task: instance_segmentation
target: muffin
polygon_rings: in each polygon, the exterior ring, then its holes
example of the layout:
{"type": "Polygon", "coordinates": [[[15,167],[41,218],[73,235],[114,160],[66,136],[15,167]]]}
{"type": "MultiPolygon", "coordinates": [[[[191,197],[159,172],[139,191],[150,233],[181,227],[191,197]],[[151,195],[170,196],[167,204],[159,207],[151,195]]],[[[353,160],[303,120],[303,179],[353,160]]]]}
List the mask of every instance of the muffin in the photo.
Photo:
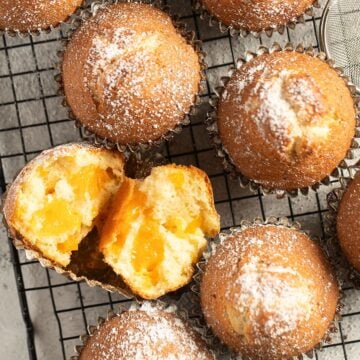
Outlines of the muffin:
{"type": "Polygon", "coordinates": [[[229,155],[230,161],[241,174],[266,188],[290,191],[315,185],[333,172],[346,156],[351,146],[356,126],[356,111],[352,94],[343,78],[324,61],[307,53],[292,51],[264,52],[244,64],[234,72],[221,94],[217,108],[217,122],[218,132],[225,151],[229,155]]]}
{"type": "Polygon", "coordinates": [[[222,241],[215,249],[208,260],[202,278],[200,288],[201,304],[206,321],[216,336],[232,349],[245,357],[255,360],[282,360],[298,356],[314,348],[325,336],[335,316],[339,295],[338,285],[331,268],[318,245],[311,241],[308,236],[296,229],[278,225],[253,225],[221,235],[222,241]]]}
{"type": "Polygon", "coordinates": [[[170,309],[164,309],[145,303],[138,309],[131,309],[113,317],[100,324],[97,328],[86,341],[77,359],[82,360],[95,360],[150,359],[213,360],[214,356],[211,351],[207,349],[206,343],[199,334],[189,324],[170,309]]]}
{"type": "Polygon", "coordinates": [[[26,248],[34,250],[53,263],[65,267],[70,263],[71,253],[78,249],[79,243],[93,228],[97,220],[107,208],[111,197],[115,194],[123,179],[123,171],[124,161],[120,153],[100,148],[83,143],[59,146],[45,151],[26,165],[8,190],[3,209],[4,217],[13,238],[21,240],[26,248]]]}
{"type": "Polygon", "coordinates": [[[81,6],[84,0],[2,0],[0,3],[0,30],[5,31],[30,32],[41,30],[45,30],[55,26],[64,21],[75,12],[77,8],[81,6]]]}
{"type": "Polygon", "coordinates": [[[146,299],[154,299],[179,288],[190,282],[194,271],[194,266],[207,246],[206,236],[213,237],[220,231],[219,217],[214,207],[212,189],[208,178],[205,173],[196,168],[174,165],[167,165],[154,168],[149,176],[143,180],[125,179],[114,199],[101,232],[100,245],[100,250],[104,255],[104,261],[111,266],[115,273],[121,276],[134,293],[146,299]]]}
{"type": "Polygon", "coordinates": [[[306,10],[310,9],[316,0],[301,0],[297,1],[289,0],[256,0],[252,1],[236,0],[199,0],[206,9],[225,25],[238,30],[245,30],[251,32],[259,32],[285,25],[296,20],[300,16],[304,14],[306,10]]]}
{"type": "Polygon", "coordinates": [[[360,211],[360,173],[357,173],[346,190],[340,202],[337,217],[337,233],[340,245],[342,250],[350,264],[360,273],[360,238],[359,231],[360,221],[359,217],[360,211]]]}
{"type": "Polygon", "coordinates": [[[161,139],[185,120],[193,104],[200,89],[201,67],[199,54],[173,24],[170,16],[150,5],[138,3],[119,3],[100,7],[93,16],[82,24],[72,35],[64,52],[62,66],[62,83],[66,100],[75,118],[92,133],[102,138],[121,145],[133,145],[153,142],[161,139]]]}

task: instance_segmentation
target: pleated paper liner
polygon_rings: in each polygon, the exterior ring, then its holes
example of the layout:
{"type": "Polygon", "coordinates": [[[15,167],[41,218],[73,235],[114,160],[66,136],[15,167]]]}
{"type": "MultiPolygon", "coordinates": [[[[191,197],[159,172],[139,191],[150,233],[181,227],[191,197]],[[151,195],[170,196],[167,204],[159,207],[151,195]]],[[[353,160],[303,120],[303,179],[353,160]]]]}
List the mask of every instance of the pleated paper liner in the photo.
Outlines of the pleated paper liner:
{"type": "Polygon", "coordinates": [[[79,16],[86,3],[87,0],[83,0],[82,5],[81,5],[76,9],[74,13],[70,14],[67,18],[62,21],[61,21],[55,25],[51,25],[45,28],[39,28],[35,30],[22,31],[9,29],[0,29],[0,36],[3,35],[7,35],[11,37],[14,37],[25,38],[29,36],[38,36],[51,33],[54,30],[58,29],[63,26],[70,26],[72,23],[75,17],[79,16]]]}
{"type": "MultiPolygon", "coordinates": [[[[175,304],[168,304],[158,300],[156,301],[145,301],[141,302],[137,301],[133,301],[129,307],[119,305],[118,311],[115,312],[111,310],[108,311],[106,317],[98,317],[97,324],[88,326],[87,334],[80,336],[80,345],[75,346],[75,355],[71,356],[70,360],[79,360],[83,349],[87,342],[103,324],[115,317],[120,315],[125,312],[145,309],[151,307],[165,312],[174,314],[182,320],[190,325],[191,328],[197,332],[208,347],[215,357],[218,353],[214,350],[213,337],[209,335],[207,329],[195,319],[190,317],[186,309],[177,307],[175,304]]],[[[177,349],[180,353],[187,350],[185,349],[177,349]]]]}
{"type": "Polygon", "coordinates": [[[360,272],[355,269],[347,260],[341,249],[337,235],[337,214],[339,206],[344,194],[351,183],[355,175],[360,168],[360,161],[347,171],[347,175],[340,178],[340,186],[331,191],[327,196],[327,200],[329,212],[325,216],[325,226],[326,244],[330,255],[334,262],[335,262],[337,271],[340,278],[354,286],[356,289],[360,289],[360,272]]]}
{"type": "Polygon", "coordinates": [[[223,33],[228,32],[231,36],[235,37],[239,36],[242,38],[248,37],[246,36],[251,35],[258,39],[262,34],[266,34],[267,37],[271,37],[275,33],[282,35],[288,29],[294,29],[299,24],[305,24],[305,15],[314,16],[315,9],[321,8],[320,0],[315,0],[312,6],[309,7],[305,12],[305,13],[297,17],[293,17],[287,24],[281,24],[272,26],[261,31],[250,31],[246,29],[238,29],[231,25],[226,25],[219,19],[207,9],[207,7],[203,4],[201,0],[192,0],[193,7],[196,11],[200,11],[200,18],[206,20],[211,27],[216,27],[223,33]]]}
{"type": "MultiPolygon", "coordinates": [[[[96,227],[80,242],[78,250],[72,253],[70,262],[65,268],[55,262],[45,257],[40,250],[35,248],[28,242],[19,233],[15,233],[8,225],[3,216],[3,223],[8,231],[9,236],[12,240],[15,247],[19,250],[25,250],[25,255],[28,260],[37,260],[43,267],[52,269],[70,279],[77,282],[84,281],[91,287],[98,286],[110,292],[116,292],[127,298],[132,298],[136,297],[127,285],[118,274],[116,274],[108,264],[104,262],[103,254],[98,249],[98,245],[100,237],[96,227]]],[[[132,154],[125,164],[125,174],[133,178],[143,178],[149,175],[153,167],[165,164],[164,156],[154,151],[145,159],[140,159],[132,154]]],[[[181,297],[186,288],[167,295],[168,299],[177,299],[181,297]]],[[[6,191],[1,202],[0,212],[2,212],[7,194],[6,191]]]]}
{"type": "Polygon", "coordinates": [[[248,188],[254,193],[260,190],[264,195],[275,194],[278,198],[282,198],[287,195],[291,197],[296,197],[300,194],[307,195],[311,189],[315,191],[322,185],[326,186],[330,184],[330,177],[336,178],[340,177],[341,170],[349,168],[348,162],[354,159],[354,152],[359,146],[357,140],[360,135],[360,114],[359,103],[360,97],[356,92],[356,87],[353,85],[348,77],[344,75],[342,69],[335,66],[334,61],[327,58],[325,53],[315,53],[314,49],[310,48],[306,48],[301,44],[295,47],[292,43],[288,43],[282,48],[278,43],[274,43],[270,49],[261,45],[256,53],[247,51],[244,57],[237,60],[236,66],[229,71],[228,76],[221,78],[220,86],[215,89],[215,95],[210,99],[210,103],[212,110],[208,113],[206,121],[206,126],[211,138],[217,156],[222,160],[225,171],[230,173],[234,177],[238,179],[239,183],[242,188],[248,188]],[[356,127],[355,135],[352,141],[351,146],[343,160],[333,172],[320,181],[308,187],[300,188],[292,190],[285,190],[273,188],[269,188],[247,177],[237,170],[230,157],[223,145],[218,131],[217,120],[217,106],[227,83],[236,70],[256,57],[265,54],[274,52],[293,52],[304,53],[317,58],[327,63],[331,68],[335,70],[340,77],[344,79],[350,91],[353,98],[356,111],[356,127]]]}
{"type": "MultiPolygon", "coordinates": [[[[197,271],[193,278],[194,279],[194,283],[191,289],[196,296],[196,303],[200,304],[200,286],[202,277],[208,260],[215,252],[217,246],[227,239],[229,235],[235,234],[253,226],[264,226],[271,225],[289,228],[299,231],[307,236],[321,247],[335,273],[335,264],[329,256],[326,245],[324,240],[310,235],[307,231],[302,230],[300,223],[290,221],[288,218],[282,217],[283,218],[269,217],[265,221],[259,218],[254,219],[253,221],[243,220],[238,227],[232,228],[226,232],[220,233],[210,245],[197,265],[197,271]]],[[[337,331],[336,323],[341,321],[341,310],[344,306],[343,303],[344,293],[342,289],[342,284],[337,277],[338,286],[340,294],[336,310],[335,316],[321,342],[308,352],[300,355],[296,358],[303,359],[305,355],[311,358],[315,357],[315,351],[321,351],[325,344],[330,344],[332,340],[332,334],[336,333],[337,331]]],[[[235,353],[224,344],[215,336],[209,327],[209,332],[214,338],[213,343],[216,343],[218,350],[224,355],[230,356],[230,359],[235,360],[243,359],[240,354],[235,353]]],[[[202,317],[201,322],[206,323],[204,317],[202,317]]]]}
{"type": "Polygon", "coordinates": [[[205,60],[205,53],[201,50],[202,42],[196,39],[195,33],[186,29],[186,25],[179,21],[178,17],[171,14],[169,8],[160,0],[150,1],[132,0],[98,0],[91,3],[91,6],[81,11],[80,15],[75,19],[73,19],[71,29],[67,35],[67,40],[63,41],[63,50],[58,53],[59,60],[58,67],[59,74],[54,77],[59,87],[58,93],[63,96],[63,104],[68,110],[69,118],[75,121],[75,125],[82,130],[85,138],[90,141],[108,148],[116,148],[127,156],[132,153],[143,154],[152,149],[157,148],[165,142],[172,140],[175,135],[180,133],[183,127],[190,124],[190,118],[197,114],[201,103],[201,99],[199,95],[201,91],[201,85],[205,78],[205,71],[207,67],[205,60]],[[198,56],[201,69],[201,77],[198,92],[188,113],[185,113],[183,119],[175,128],[171,129],[166,133],[162,135],[159,139],[137,144],[125,144],[115,143],[110,140],[97,135],[79,121],[73,113],[66,99],[63,86],[61,70],[61,65],[65,48],[67,44],[70,40],[73,32],[77,30],[87,19],[95,15],[98,10],[112,4],[120,3],[123,2],[129,2],[149,4],[165,12],[171,17],[173,24],[181,36],[186,39],[187,43],[192,46],[198,56]]]}

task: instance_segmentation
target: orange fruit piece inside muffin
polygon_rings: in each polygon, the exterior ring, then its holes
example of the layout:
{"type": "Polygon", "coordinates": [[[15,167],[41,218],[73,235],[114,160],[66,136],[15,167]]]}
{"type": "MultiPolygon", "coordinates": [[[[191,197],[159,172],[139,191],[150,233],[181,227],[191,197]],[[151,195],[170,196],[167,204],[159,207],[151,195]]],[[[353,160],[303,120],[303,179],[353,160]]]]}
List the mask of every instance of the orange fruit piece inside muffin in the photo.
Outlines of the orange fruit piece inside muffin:
{"type": "Polygon", "coordinates": [[[189,282],[194,271],[193,266],[198,260],[207,245],[206,236],[215,236],[219,230],[219,218],[214,207],[212,191],[208,178],[201,170],[192,167],[168,165],[154,168],[149,176],[143,180],[126,179],[122,184],[114,200],[101,233],[100,250],[104,255],[104,260],[119,274],[135,293],[144,298],[151,299],[157,298],[170,291],[176,290],[189,282]]]}
{"type": "Polygon", "coordinates": [[[123,180],[123,158],[120,153],[85,144],[67,144],[45,151],[28,164],[21,172],[9,189],[4,206],[4,214],[11,233],[16,238],[20,238],[29,248],[37,251],[57,265],[65,266],[69,264],[72,251],[77,250],[80,242],[90,231],[94,226],[97,219],[106,209],[110,199],[116,192],[123,180]]]}

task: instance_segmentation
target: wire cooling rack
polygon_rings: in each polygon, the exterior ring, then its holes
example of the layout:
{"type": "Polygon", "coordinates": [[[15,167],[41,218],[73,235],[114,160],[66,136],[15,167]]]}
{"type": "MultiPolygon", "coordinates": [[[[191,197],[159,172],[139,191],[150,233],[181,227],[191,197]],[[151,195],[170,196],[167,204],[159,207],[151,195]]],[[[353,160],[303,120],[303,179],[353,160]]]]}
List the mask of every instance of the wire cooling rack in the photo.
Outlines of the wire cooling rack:
{"type": "MultiPolygon", "coordinates": [[[[203,48],[207,55],[207,80],[203,85],[202,97],[204,101],[199,113],[174,141],[164,146],[164,151],[169,160],[176,163],[193,164],[205,170],[209,175],[213,184],[217,209],[222,218],[222,229],[238,225],[242,219],[252,219],[256,217],[286,216],[301,223],[303,228],[315,235],[324,236],[324,215],[327,210],[325,196],[337,182],[311,193],[306,197],[277,199],[272,196],[251,193],[245,189],[240,189],[236,181],[224,174],[220,160],[215,159],[215,153],[209,141],[203,123],[208,107],[207,102],[214,89],[219,83],[220,77],[226,75],[236,59],[247,50],[256,50],[260,44],[270,46],[275,40],[283,45],[290,41],[295,44],[300,43],[319,49],[318,27],[320,22],[321,10],[317,10],[315,17],[307,17],[304,24],[300,24],[293,30],[287,29],[283,35],[275,34],[269,39],[265,35],[257,39],[250,37],[243,39],[232,38],[226,33],[221,33],[216,26],[210,27],[207,20],[203,20],[198,13],[192,11],[189,0],[169,0],[168,4],[203,42],[203,48]]],[[[23,165],[42,150],[58,144],[79,139],[82,135],[68,118],[66,110],[61,105],[62,99],[57,93],[57,86],[53,78],[56,73],[57,52],[61,47],[61,39],[65,36],[66,28],[36,37],[12,38],[5,35],[0,38],[0,182],[2,192],[23,165]]],[[[35,261],[26,260],[23,251],[17,251],[9,241],[22,313],[27,334],[27,340],[30,359],[69,359],[80,334],[86,333],[87,324],[94,324],[97,316],[105,314],[106,310],[128,301],[115,294],[111,294],[96,288],[89,288],[86,284],[70,281],[50,270],[44,269],[35,261]]],[[[331,343],[315,354],[316,359],[346,360],[360,360],[360,294],[350,287],[345,287],[345,306],[342,313],[343,318],[331,343]]]]}

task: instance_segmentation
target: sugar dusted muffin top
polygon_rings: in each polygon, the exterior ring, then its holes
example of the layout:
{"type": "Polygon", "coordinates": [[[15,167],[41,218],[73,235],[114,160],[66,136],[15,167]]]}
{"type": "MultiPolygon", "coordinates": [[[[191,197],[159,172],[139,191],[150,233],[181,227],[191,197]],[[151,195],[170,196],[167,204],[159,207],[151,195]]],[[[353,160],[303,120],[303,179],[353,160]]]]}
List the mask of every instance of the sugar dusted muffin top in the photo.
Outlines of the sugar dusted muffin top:
{"type": "Polygon", "coordinates": [[[218,245],[208,261],[202,278],[200,294],[202,308],[207,322],[214,332],[223,342],[242,355],[255,360],[273,360],[288,359],[310,350],[323,339],[335,315],[339,295],[338,284],[329,264],[318,245],[311,241],[307,236],[296,229],[272,225],[254,226],[233,231],[231,235],[223,235],[223,242],[218,245]]]}
{"type": "Polygon", "coordinates": [[[124,312],[120,315],[112,318],[99,327],[86,343],[79,357],[80,360],[94,360],[151,359],[168,360],[172,359],[191,360],[213,360],[214,356],[207,348],[205,343],[197,332],[191,328],[189,324],[172,312],[157,309],[145,303],[140,310],[132,310],[124,312]]]}
{"type": "Polygon", "coordinates": [[[312,6],[315,0],[255,0],[251,1],[241,0],[201,0],[203,4],[209,12],[219,19],[223,23],[236,29],[241,29],[258,32],[281,25],[285,25],[294,20],[301,15],[312,6]]]}
{"type": "Polygon", "coordinates": [[[2,0],[0,3],[0,30],[10,30],[24,32],[31,31],[35,31],[39,29],[47,29],[51,26],[55,26],[66,19],[75,12],[77,8],[81,6],[84,0],[2,0]]]}
{"type": "Polygon", "coordinates": [[[220,98],[217,110],[217,119],[220,138],[232,162],[239,171],[248,178],[268,188],[291,190],[307,187],[319,182],[333,171],[346,156],[355,133],[356,113],[352,95],[345,81],[326,62],[307,54],[303,54],[293,51],[282,51],[257,56],[236,70],[227,84],[220,98]]]}
{"type": "Polygon", "coordinates": [[[64,90],[67,101],[76,118],[92,132],[101,137],[123,145],[145,143],[160,139],[171,130],[184,121],[186,115],[190,110],[199,91],[201,76],[201,67],[198,54],[174,26],[169,15],[149,5],[137,3],[117,3],[99,9],[95,15],[81,25],[71,38],[65,50],[62,71],[64,90]]]}

